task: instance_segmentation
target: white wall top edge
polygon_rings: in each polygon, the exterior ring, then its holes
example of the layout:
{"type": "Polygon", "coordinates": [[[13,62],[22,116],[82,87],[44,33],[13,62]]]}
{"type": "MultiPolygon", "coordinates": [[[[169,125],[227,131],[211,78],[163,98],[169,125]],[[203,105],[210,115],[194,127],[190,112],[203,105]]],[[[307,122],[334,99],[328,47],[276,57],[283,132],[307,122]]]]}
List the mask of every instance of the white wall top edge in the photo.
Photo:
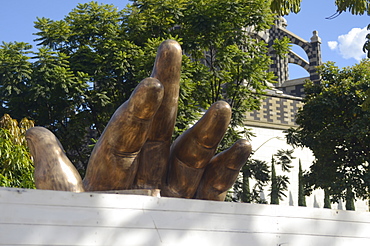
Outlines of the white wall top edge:
{"type": "Polygon", "coordinates": [[[291,217],[324,219],[347,220],[351,218],[352,221],[370,223],[370,212],[365,212],[349,211],[341,210],[277,205],[255,204],[224,202],[175,198],[155,197],[136,195],[94,193],[85,192],[79,193],[61,191],[41,190],[25,189],[0,187],[0,204],[26,204],[56,206],[65,206],[98,208],[124,208],[135,209],[139,208],[149,210],[170,210],[179,212],[183,211],[190,212],[213,213],[241,215],[245,215],[250,214],[262,216],[276,216],[283,217],[287,216],[291,217]]]}

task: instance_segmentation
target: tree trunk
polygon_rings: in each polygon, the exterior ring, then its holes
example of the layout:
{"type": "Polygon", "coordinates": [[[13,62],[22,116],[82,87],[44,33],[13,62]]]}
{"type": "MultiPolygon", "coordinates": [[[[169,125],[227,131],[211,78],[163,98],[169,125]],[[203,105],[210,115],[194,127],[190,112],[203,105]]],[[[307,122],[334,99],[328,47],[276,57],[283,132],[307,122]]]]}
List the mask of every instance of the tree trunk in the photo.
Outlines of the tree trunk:
{"type": "Polygon", "coordinates": [[[271,199],[270,204],[279,204],[278,189],[277,179],[276,174],[275,168],[274,161],[272,161],[271,174],[271,182],[272,180],[271,189],[271,199]]]}
{"type": "Polygon", "coordinates": [[[351,188],[347,188],[346,197],[346,210],[353,210],[354,212],[355,208],[354,199],[354,194],[351,188]]]}
{"type": "Polygon", "coordinates": [[[306,206],[305,194],[304,193],[303,175],[301,163],[301,160],[299,160],[299,164],[298,185],[298,206],[306,206]]]}
{"type": "Polygon", "coordinates": [[[324,208],[326,208],[331,209],[331,205],[329,193],[327,189],[324,189],[324,208]]]}

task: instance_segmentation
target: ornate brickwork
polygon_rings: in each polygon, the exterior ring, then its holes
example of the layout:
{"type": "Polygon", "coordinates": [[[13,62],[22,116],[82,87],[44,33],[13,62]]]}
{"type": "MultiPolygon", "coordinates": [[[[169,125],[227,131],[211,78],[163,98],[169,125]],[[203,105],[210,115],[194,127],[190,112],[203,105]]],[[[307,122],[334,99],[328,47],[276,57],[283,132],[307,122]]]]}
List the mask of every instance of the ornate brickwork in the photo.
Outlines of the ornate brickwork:
{"type": "Polygon", "coordinates": [[[295,120],[295,116],[299,108],[303,106],[302,97],[304,97],[304,82],[308,79],[317,83],[320,79],[316,67],[321,64],[321,51],[320,47],[321,41],[316,30],[314,31],[310,43],[286,29],[287,24],[284,18],[280,17],[275,23],[269,31],[258,33],[257,36],[267,42],[269,49],[269,54],[274,62],[271,64],[270,69],[277,77],[275,87],[271,87],[272,89],[267,91],[266,97],[263,101],[260,110],[247,113],[246,125],[279,129],[285,129],[296,126],[295,120]],[[286,56],[281,57],[276,54],[272,47],[275,39],[281,39],[288,36],[290,43],[300,46],[307,55],[308,61],[291,51],[286,56]],[[289,62],[300,66],[306,70],[309,76],[305,78],[292,80],[288,80],[289,76],[288,66],[289,62]]]}
{"type": "Polygon", "coordinates": [[[269,48],[269,53],[274,63],[270,66],[270,70],[274,73],[277,78],[277,88],[281,89],[285,93],[296,96],[305,96],[302,90],[302,85],[297,84],[295,89],[289,88],[285,88],[285,84],[289,79],[288,64],[290,63],[298,65],[305,69],[308,73],[309,79],[315,82],[318,82],[320,78],[317,72],[316,67],[322,63],[321,58],[321,47],[320,49],[321,40],[318,35],[318,31],[314,31],[312,36],[310,42],[305,40],[286,29],[287,24],[285,19],[281,17],[275,23],[275,24],[267,33],[259,34],[260,38],[264,39],[267,43],[269,48]],[[307,55],[308,61],[298,55],[291,50],[286,57],[278,57],[272,47],[272,46],[275,39],[281,39],[284,37],[288,37],[291,44],[294,44],[302,48],[307,55]]]}
{"type": "Polygon", "coordinates": [[[273,95],[269,93],[262,103],[260,110],[247,113],[246,121],[246,125],[264,127],[279,129],[287,129],[296,126],[295,120],[295,116],[299,108],[303,106],[303,103],[301,98],[284,95],[273,95]]]}
{"type": "Polygon", "coordinates": [[[303,106],[304,88],[304,84],[307,79],[315,82],[319,82],[320,78],[317,72],[317,66],[321,64],[321,50],[320,48],[321,40],[318,36],[317,30],[313,32],[310,42],[305,40],[286,29],[287,25],[286,20],[282,17],[277,20],[272,28],[266,32],[261,32],[255,35],[264,40],[268,44],[269,50],[269,54],[273,61],[269,69],[277,76],[276,83],[270,90],[266,91],[266,96],[262,103],[260,110],[247,113],[246,125],[266,128],[279,129],[287,129],[291,127],[297,126],[295,122],[295,116],[299,109],[303,106]],[[308,61],[292,51],[291,51],[284,57],[277,56],[273,48],[274,39],[281,39],[288,36],[290,43],[300,47],[307,55],[308,61]],[[289,80],[288,63],[299,65],[307,71],[308,76],[304,78],[289,80]]]}

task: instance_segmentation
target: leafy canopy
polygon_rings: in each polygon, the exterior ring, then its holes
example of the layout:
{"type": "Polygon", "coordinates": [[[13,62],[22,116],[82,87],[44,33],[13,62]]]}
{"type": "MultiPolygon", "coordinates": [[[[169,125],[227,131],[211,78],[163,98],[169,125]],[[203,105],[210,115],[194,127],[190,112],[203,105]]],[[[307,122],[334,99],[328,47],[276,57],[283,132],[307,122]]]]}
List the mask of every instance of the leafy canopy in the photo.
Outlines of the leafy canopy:
{"type": "MultiPolygon", "coordinates": [[[[356,15],[361,15],[365,14],[370,15],[370,1],[368,0],[335,0],[334,4],[336,5],[337,9],[337,15],[347,11],[351,12],[351,14],[356,15]]],[[[286,15],[292,12],[293,13],[297,13],[300,11],[300,7],[302,0],[271,0],[271,7],[272,11],[282,16],[282,15],[286,15]]]]}
{"type": "Polygon", "coordinates": [[[39,125],[46,126],[57,135],[73,163],[82,171],[87,163],[91,149],[89,147],[100,135],[115,109],[127,99],[139,81],[150,75],[158,44],[167,39],[175,39],[181,43],[184,51],[183,59],[179,108],[174,137],[187,129],[202,112],[217,100],[226,100],[231,104],[233,112],[232,123],[220,149],[228,148],[242,134],[248,133],[244,126],[244,111],[258,109],[260,102],[260,95],[266,87],[266,82],[272,81],[272,74],[266,72],[270,63],[265,43],[253,37],[246,25],[257,31],[269,28],[274,18],[269,2],[264,0],[241,1],[201,0],[190,1],[158,0],[135,1],[120,12],[112,5],[93,2],[78,5],[61,20],[53,20],[46,18],[39,18],[35,21],[36,33],[39,49],[31,53],[31,46],[24,43],[4,43],[0,48],[0,77],[0,114],[8,113],[17,119],[28,116],[39,125]]]}
{"type": "Polygon", "coordinates": [[[366,198],[369,192],[370,178],[369,166],[370,160],[370,112],[361,109],[366,97],[366,92],[370,87],[370,60],[363,60],[360,64],[340,70],[332,61],[319,67],[319,72],[322,77],[321,84],[308,83],[305,88],[306,95],[304,107],[298,112],[296,121],[299,126],[296,130],[291,129],[288,133],[288,142],[296,146],[307,147],[313,151],[315,160],[311,167],[309,178],[310,182],[314,188],[322,188],[326,190],[332,195],[334,200],[345,197],[348,192],[353,190],[355,197],[366,198]]]}
{"type": "Polygon", "coordinates": [[[30,154],[29,154],[24,133],[25,135],[26,130],[33,126],[33,122],[25,118],[18,123],[15,119],[13,119],[8,115],[6,114],[0,118],[0,186],[23,188],[35,188],[33,177],[33,167],[30,154]]]}

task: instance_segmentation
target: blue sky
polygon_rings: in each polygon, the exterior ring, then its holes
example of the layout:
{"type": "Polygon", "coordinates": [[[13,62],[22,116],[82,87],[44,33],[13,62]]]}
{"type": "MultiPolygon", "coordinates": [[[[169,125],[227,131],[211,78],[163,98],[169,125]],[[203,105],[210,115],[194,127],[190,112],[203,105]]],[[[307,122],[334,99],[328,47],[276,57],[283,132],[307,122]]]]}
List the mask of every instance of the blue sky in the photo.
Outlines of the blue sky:
{"type": "MultiPolygon", "coordinates": [[[[329,61],[334,61],[339,67],[350,66],[356,63],[366,55],[362,52],[362,46],[365,41],[365,37],[368,32],[366,28],[370,21],[370,16],[354,16],[348,13],[345,13],[331,20],[325,19],[335,13],[335,9],[334,0],[329,1],[317,0],[302,0],[302,11],[298,14],[292,14],[286,17],[289,26],[286,28],[306,40],[310,40],[312,35],[312,31],[317,30],[322,41],[322,58],[324,62],[329,61]]],[[[33,24],[37,17],[46,17],[56,21],[61,19],[80,3],[90,2],[90,0],[52,0],[2,0],[0,4],[0,42],[4,41],[7,42],[21,41],[30,43],[34,45],[33,40],[37,36],[31,35],[37,31],[35,30],[33,24]]],[[[290,65],[290,77],[293,78],[307,76],[306,72],[298,66],[290,65]]],[[[99,3],[113,4],[122,10],[129,1],[127,0],[100,0],[99,3]]],[[[295,48],[293,50],[304,58],[306,56],[299,49],[295,48]]]]}
{"type": "MultiPolygon", "coordinates": [[[[367,25],[370,24],[370,16],[364,15],[358,17],[346,12],[333,19],[326,19],[335,13],[336,8],[334,4],[335,0],[302,0],[301,11],[297,14],[291,14],[285,17],[288,23],[287,29],[291,31],[306,40],[309,41],[312,36],[312,31],[317,30],[318,34],[322,41],[321,47],[322,53],[322,58],[323,62],[334,61],[338,67],[352,66],[366,56],[365,55],[362,50],[366,35],[369,31],[366,30],[367,25]]],[[[292,65],[289,67],[291,76],[304,75],[305,71],[299,67],[292,65]],[[294,69],[295,71],[290,71],[294,69]]],[[[300,51],[293,48],[294,51],[303,57],[308,57],[305,55],[301,55],[300,51]]]]}

